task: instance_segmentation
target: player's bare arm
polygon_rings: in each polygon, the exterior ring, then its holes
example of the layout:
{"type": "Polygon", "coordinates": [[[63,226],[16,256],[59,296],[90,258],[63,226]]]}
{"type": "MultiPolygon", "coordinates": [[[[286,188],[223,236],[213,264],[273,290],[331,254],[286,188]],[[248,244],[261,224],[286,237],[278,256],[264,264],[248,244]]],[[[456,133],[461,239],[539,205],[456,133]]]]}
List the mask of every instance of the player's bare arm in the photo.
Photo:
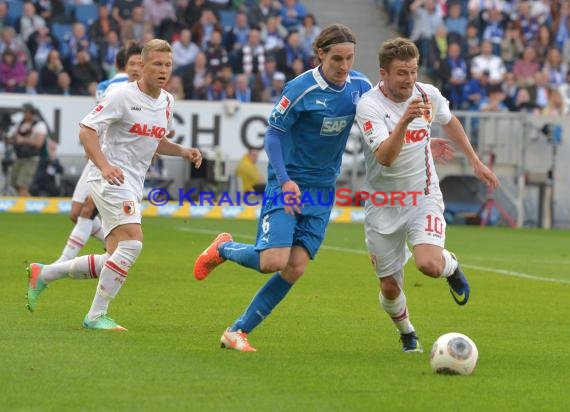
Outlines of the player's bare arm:
{"type": "Polygon", "coordinates": [[[462,125],[455,115],[452,115],[450,122],[442,126],[443,130],[467,157],[473,168],[474,174],[487,185],[493,188],[497,188],[500,184],[497,177],[479,158],[472,147],[462,125]]]}
{"type": "Polygon", "coordinates": [[[79,138],[89,159],[101,170],[102,177],[110,184],[119,186],[124,183],[124,174],[122,169],[109,163],[102,151],[101,148],[97,132],[83,125],[80,125],[80,129],[79,138]]]}
{"type": "Polygon", "coordinates": [[[286,213],[292,214],[301,212],[300,207],[300,199],[301,193],[299,188],[297,184],[293,180],[289,180],[282,185],[282,190],[284,194],[284,209],[286,213]]]}
{"type": "Polygon", "coordinates": [[[176,143],[172,142],[169,138],[171,136],[170,132],[168,136],[161,139],[156,151],[158,154],[181,157],[186,159],[192,163],[193,163],[196,168],[199,168],[202,162],[202,155],[199,149],[193,148],[186,148],[176,143]]]}

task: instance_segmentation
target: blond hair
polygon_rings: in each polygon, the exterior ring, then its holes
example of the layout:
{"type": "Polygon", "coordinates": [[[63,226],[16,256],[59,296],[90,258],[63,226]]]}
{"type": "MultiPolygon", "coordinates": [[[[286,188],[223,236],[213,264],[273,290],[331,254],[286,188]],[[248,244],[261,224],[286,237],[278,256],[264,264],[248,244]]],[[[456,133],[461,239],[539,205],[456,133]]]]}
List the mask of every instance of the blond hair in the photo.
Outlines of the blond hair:
{"type": "Polygon", "coordinates": [[[172,52],[171,46],[167,41],[160,39],[154,39],[149,40],[145,43],[141,53],[141,57],[143,62],[147,61],[149,56],[151,52],[172,52]]]}

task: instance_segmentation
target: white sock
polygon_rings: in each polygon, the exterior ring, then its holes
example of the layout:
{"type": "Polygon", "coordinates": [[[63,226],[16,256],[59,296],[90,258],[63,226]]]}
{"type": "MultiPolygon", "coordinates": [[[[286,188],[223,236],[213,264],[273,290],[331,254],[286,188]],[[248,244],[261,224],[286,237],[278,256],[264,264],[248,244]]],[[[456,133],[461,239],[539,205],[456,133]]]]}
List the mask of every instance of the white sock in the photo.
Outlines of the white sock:
{"type": "Polygon", "coordinates": [[[107,313],[108,307],[110,302],[118,293],[123,284],[126,280],[129,270],[139,256],[142,249],[142,242],[135,240],[127,240],[125,241],[120,241],[115,251],[104,264],[99,277],[99,281],[92,304],[88,314],[88,319],[93,320],[107,313]]]}
{"type": "Polygon", "coordinates": [[[92,220],[93,224],[91,232],[91,236],[95,237],[96,238],[102,242],[104,242],[104,235],[103,233],[101,220],[99,216],[97,216],[92,220]]]}
{"type": "Polygon", "coordinates": [[[61,262],[43,266],[41,273],[42,280],[47,283],[64,278],[70,277],[74,279],[90,279],[98,277],[106,260],[110,257],[107,253],[100,255],[85,255],[61,262]]]}
{"type": "Polygon", "coordinates": [[[415,330],[409,319],[409,315],[406,301],[406,297],[403,291],[401,291],[399,296],[395,300],[390,300],[384,297],[380,291],[379,297],[380,304],[390,317],[400,333],[409,333],[415,330]]]}
{"type": "Polygon", "coordinates": [[[63,250],[62,255],[54,263],[70,260],[76,257],[87,241],[92,230],[93,221],[85,218],[79,217],[67,241],[67,243],[63,250]]]}
{"type": "Polygon", "coordinates": [[[449,251],[445,249],[443,249],[442,253],[442,257],[444,261],[444,267],[442,272],[440,276],[446,278],[450,276],[454,273],[458,266],[458,264],[457,260],[453,258],[453,257],[449,251]]]}

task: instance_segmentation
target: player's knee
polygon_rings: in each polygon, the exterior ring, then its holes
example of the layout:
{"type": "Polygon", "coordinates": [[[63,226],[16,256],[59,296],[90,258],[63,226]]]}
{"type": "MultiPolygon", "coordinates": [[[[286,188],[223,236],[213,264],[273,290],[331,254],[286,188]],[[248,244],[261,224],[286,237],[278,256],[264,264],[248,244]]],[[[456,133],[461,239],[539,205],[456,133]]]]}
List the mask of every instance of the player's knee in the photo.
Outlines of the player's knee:
{"type": "Polygon", "coordinates": [[[143,247],[143,243],[138,240],[124,240],[118,242],[117,246],[117,250],[124,256],[128,257],[128,261],[129,260],[134,263],[135,260],[137,259],[141,252],[143,247]]]}
{"type": "Polygon", "coordinates": [[[284,268],[285,264],[278,259],[268,259],[260,262],[260,271],[263,273],[273,273],[281,270],[284,268]]]}
{"type": "Polygon", "coordinates": [[[393,276],[389,276],[381,279],[380,286],[381,284],[381,293],[386,299],[393,300],[397,298],[401,292],[401,290],[396,280],[393,276]]]}
{"type": "Polygon", "coordinates": [[[440,257],[440,259],[434,258],[428,257],[430,258],[424,258],[415,262],[418,269],[424,274],[431,277],[439,277],[441,273],[442,269],[442,261],[440,257]]]}

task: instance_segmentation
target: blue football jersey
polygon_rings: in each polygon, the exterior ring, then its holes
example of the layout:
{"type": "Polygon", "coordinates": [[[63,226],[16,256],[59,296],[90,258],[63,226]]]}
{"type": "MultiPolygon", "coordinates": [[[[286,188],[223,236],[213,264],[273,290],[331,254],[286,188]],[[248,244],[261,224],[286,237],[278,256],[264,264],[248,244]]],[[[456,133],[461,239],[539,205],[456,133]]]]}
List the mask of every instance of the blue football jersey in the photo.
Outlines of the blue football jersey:
{"type": "MultiPolygon", "coordinates": [[[[317,187],[334,185],[340,170],[343,152],[355,117],[356,105],[360,97],[373,86],[364,74],[351,70],[344,86],[340,88],[331,87],[323,77],[317,67],[304,73],[287,83],[281,97],[274,107],[268,119],[269,127],[273,127],[284,133],[281,142],[285,166],[289,177],[299,185],[317,187]]],[[[273,168],[269,164],[268,173],[268,183],[278,185],[273,168]]]]}

